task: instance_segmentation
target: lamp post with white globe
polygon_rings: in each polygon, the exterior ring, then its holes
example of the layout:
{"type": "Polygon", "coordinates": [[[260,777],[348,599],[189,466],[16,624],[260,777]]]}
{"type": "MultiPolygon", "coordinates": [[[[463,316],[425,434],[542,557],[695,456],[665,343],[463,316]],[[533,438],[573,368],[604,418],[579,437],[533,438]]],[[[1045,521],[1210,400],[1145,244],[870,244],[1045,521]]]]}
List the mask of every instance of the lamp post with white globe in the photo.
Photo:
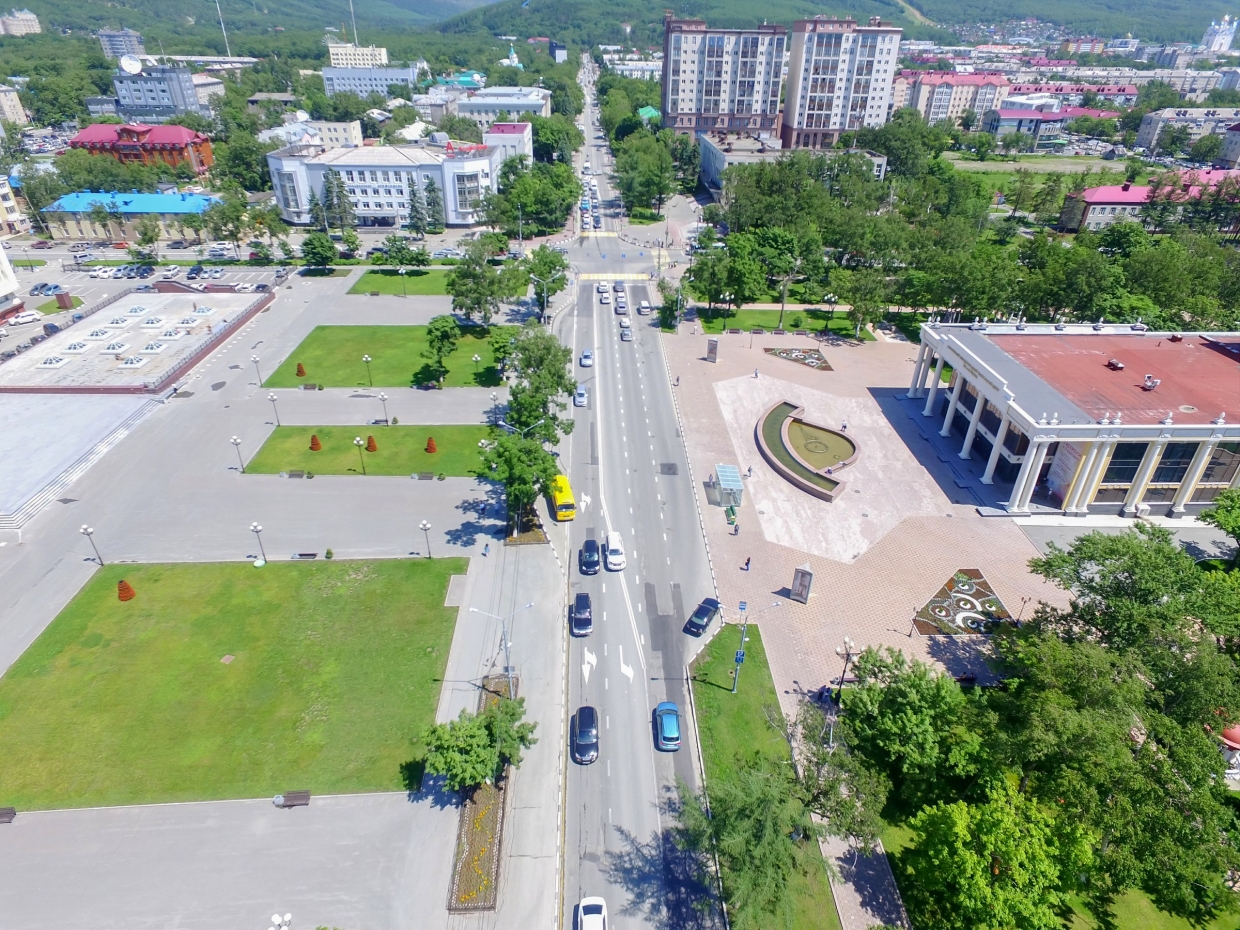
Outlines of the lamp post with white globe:
{"type": "Polygon", "coordinates": [[[287,913],[282,916],[277,913],[272,915],[271,922],[271,926],[270,930],[289,930],[292,919],[292,915],[287,913]]]}
{"type": "Polygon", "coordinates": [[[105,564],[93,539],[94,528],[84,524],[79,531],[82,535],[86,536],[90,542],[95,553],[98,563],[102,568],[105,564]]]}
{"type": "Polygon", "coordinates": [[[261,372],[259,368],[259,364],[260,358],[256,355],[252,355],[250,359],[254,366],[255,367],[259,385],[261,386],[261,372]]]}
{"type": "Polygon", "coordinates": [[[244,462],[240,450],[241,441],[238,436],[234,436],[230,439],[230,443],[234,446],[237,454],[241,473],[244,473],[244,462]]]}
{"type": "Polygon", "coordinates": [[[431,558],[429,543],[429,529],[433,527],[430,522],[426,520],[422,520],[419,526],[419,528],[423,530],[426,542],[427,552],[427,559],[431,558]]]}
{"type": "Polygon", "coordinates": [[[384,415],[384,421],[385,425],[390,425],[391,423],[386,406],[387,395],[381,391],[378,395],[378,399],[380,400],[383,407],[384,415]]]}
{"type": "Polygon", "coordinates": [[[278,413],[277,401],[278,399],[274,392],[269,392],[267,399],[273,404],[273,411],[276,421],[277,426],[281,426],[280,419],[278,413]]]}
{"type": "Polygon", "coordinates": [[[373,388],[373,380],[370,367],[372,359],[368,354],[363,354],[362,360],[366,366],[369,385],[373,388]]]}
{"type": "Polygon", "coordinates": [[[363,449],[365,445],[365,441],[360,438],[362,437],[355,437],[354,444],[358,450],[359,456],[359,461],[364,475],[366,474],[366,470],[364,462],[363,449]]]}
{"type": "Polygon", "coordinates": [[[256,522],[252,522],[249,530],[254,533],[259,546],[262,563],[265,564],[266,560],[265,551],[261,539],[262,526],[256,522]]]}

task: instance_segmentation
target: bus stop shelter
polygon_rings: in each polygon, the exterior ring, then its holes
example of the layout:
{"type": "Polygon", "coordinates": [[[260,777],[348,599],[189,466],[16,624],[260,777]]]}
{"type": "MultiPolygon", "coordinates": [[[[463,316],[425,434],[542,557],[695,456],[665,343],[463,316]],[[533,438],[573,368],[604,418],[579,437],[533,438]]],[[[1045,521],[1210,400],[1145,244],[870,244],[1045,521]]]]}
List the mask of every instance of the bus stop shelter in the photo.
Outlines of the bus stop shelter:
{"type": "Polygon", "coordinates": [[[738,507],[742,505],[743,489],[743,483],[738,466],[717,463],[715,471],[716,483],[720,498],[720,505],[727,507],[738,507]]]}

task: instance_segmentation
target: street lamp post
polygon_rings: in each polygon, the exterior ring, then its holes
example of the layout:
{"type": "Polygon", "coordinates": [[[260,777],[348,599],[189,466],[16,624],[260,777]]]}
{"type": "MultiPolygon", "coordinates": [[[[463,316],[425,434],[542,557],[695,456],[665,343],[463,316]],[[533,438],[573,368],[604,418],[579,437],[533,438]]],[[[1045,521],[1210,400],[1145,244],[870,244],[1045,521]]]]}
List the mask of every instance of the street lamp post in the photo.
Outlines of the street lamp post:
{"type": "Polygon", "coordinates": [[[235,449],[237,454],[241,473],[244,473],[244,462],[241,455],[240,450],[241,441],[238,436],[234,436],[229,440],[235,449]]]}
{"type": "Polygon", "coordinates": [[[278,399],[274,392],[270,392],[267,399],[273,404],[273,412],[276,420],[277,426],[282,426],[278,415],[277,399],[278,399]]]}
{"type": "Polygon", "coordinates": [[[262,543],[261,538],[262,526],[256,522],[252,522],[249,530],[254,533],[260,549],[260,554],[263,562],[266,563],[265,549],[262,543]]]}
{"type": "Polygon", "coordinates": [[[289,930],[292,919],[292,915],[287,913],[282,916],[278,914],[273,914],[271,919],[272,923],[270,930],[289,930]]]}
{"type": "Polygon", "coordinates": [[[471,607],[469,612],[476,612],[501,622],[505,659],[505,665],[504,672],[508,679],[509,699],[514,698],[513,681],[513,668],[510,655],[510,638],[508,632],[508,624],[516,615],[534,606],[531,602],[505,616],[499,616],[471,607]]]}
{"type": "Polygon", "coordinates": [[[33,265],[30,259],[29,254],[29,250],[27,247],[23,247],[23,251],[26,257],[28,271],[33,272],[33,265]]]}
{"type": "Polygon", "coordinates": [[[481,360],[481,356],[476,353],[471,357],[475,365],[475,369],[476,375],[478,372],[478,366],[481,360]]]}
{"type": "Polygon", "coordinates": [[[497,425],[519,435],[524,439],[529,431],[546,422],[546,417],[536,423],[522,430],[505,422],[503,419],[499,420],[497,425]]]}
{"type": "Polygon", "coordinates": [[[402,283],[402,298],[407,297],[406,286],[406,275],[407,271],[403,266],[397,270],[402,283]]]}
{"type": "Polygon", "coordinates": [[[258,356],[252,355],[250,359],[254,366],[256,370],[256,375],[258,378],[258,382],[260,386],[262,380],[261,376],[261,372],[259,368],[259,362],[260,360],[258,356]]]}
{"type": "Polygon", "coordinates": [[[423,531],[427,549],[427,559],[431,558],[429,543],[429,529],[433,527],[430,522],[426,520],[422,520],[419,525],[419,528],[423,531]]]}
{"type": "Polygon", "coordinates": [[[378,399],[380,400],[383,407],[384,415],[384,421],[385,425],[391,425],[386,406],[387,395],[381,391],[378,395],[378,399]]]}
{"type": "MultiPolygon", "coordinates": [[[[743,618],[742,622],[740,646],[735,655],[735,665],[733,686],[731,690],[733,694],[737,693],[740,672],[745,656],[745,644],[747,640],[747,627],[750,620],[750,615],[746,607],[746,602],[742,601],[737,609],[742,613],[743,618]]],[[[781,607],[781,602],[777,601],[753,613],[753,617],[770,609],[781,607]]]]}
{"type": "Polygon", "coordinates": [[[102,568],[105,564],[93,539],[94,529],[87,525],[83,524],[80,529],[80,533],[88,538],[93,548],[98,562],[102,568]]]}
{"type": "Polygon", "coordinates": [[[849,664],[856,655],[856,645],[849,637],[845,637],[843,645],[835,649],[836,654],[844,658],[844,667],[840,677],[840,681],[836,696],[836,703],[839,704],[842,698],[842,692],[849,664]]]}
{"type": "Polygon", "coordinates": [[[372,379],[370,366],[372,359],[368,354],[364,354],[362,360],[366,365],[368,376],[368,381],[370,386],[373,387],[373,379],[372,379]]]}
{"type": "Polygon", "coordinates": [[[530,276],[531,280],[537,282],[542,285],[543,298],[541,312],[545,323],[548,306],[547,285],[564,276],[563,272],[557,272],[556,274],[545,280],[531,273],[530,276]]]}
{"type": "Polygon", "coordinates": [[[363,475],[365,475],[366,471],[364,461],[363,450],[365,443],[360,437],[355,437],[354,444],[358,450],[359,456],[359,461],[361,464],[363,475]]]}

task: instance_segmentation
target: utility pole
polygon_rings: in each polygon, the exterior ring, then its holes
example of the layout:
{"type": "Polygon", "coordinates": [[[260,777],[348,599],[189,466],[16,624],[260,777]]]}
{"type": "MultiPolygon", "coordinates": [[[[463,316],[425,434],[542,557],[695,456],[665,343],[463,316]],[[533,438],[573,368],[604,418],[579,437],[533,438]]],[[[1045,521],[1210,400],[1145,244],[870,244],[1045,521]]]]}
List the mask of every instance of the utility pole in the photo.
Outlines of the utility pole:
{"type": "Polygon", "coordinates": [[[353,43],[356,47],[358,44],[358,37],[354,9],[353,0],[350,0],[350,13],[353,31],[353,43]]]}
{"type": "Polygon", "coordinates": [[[226,55],[231,58],[232,57],[227,34],[220,6],[219,0],[215,0],[215,4],[217,8],[217,12],[225,44],[226,55]]]}

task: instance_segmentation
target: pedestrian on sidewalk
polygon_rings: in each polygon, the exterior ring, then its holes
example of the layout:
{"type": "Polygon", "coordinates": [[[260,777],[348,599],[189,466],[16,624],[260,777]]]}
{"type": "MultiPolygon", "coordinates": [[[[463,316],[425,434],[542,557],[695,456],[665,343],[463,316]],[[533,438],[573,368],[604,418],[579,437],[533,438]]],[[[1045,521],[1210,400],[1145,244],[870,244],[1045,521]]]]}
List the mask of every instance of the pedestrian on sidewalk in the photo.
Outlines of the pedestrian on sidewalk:
{"type": "Polygon", "coordinates": [[[744,570],[748,572],[750,569],[751,557],[747,557],[744,566],[744,570]]]}
{"type": "Polygon", "coordinates": [[[753,467],[749,465],[747,472],[747,477],[752,477],[753,471],[753,467]]]}
{"type": "Polygon", "coordinates": [[[489,555],[489,542],[484,545],[483,555],[484,557],[489,555]]]}
{"type": "Polygon", "coordinates": [[[735,536],[739,536],[739,522],[738,520],[734,523],[734,527],[732,535],[735,536]]]}
{"type": "Polygon", "coordinates": [[[758,369],[756,368],[755,367],[753,376],[756,380],[759,376],[758,369]]]}
{"type": "Polygon", "coordinates": [[[842,421],[842,427],[841,431],[845,433],[847,432],[848,426],[847,420],[842,421]]]}
{"type": "Polygon", "coordinates": [[[676,378],[674,387],[675,386],[679,386],[680,381],[680,377],[679,374],[676,378]]]}

